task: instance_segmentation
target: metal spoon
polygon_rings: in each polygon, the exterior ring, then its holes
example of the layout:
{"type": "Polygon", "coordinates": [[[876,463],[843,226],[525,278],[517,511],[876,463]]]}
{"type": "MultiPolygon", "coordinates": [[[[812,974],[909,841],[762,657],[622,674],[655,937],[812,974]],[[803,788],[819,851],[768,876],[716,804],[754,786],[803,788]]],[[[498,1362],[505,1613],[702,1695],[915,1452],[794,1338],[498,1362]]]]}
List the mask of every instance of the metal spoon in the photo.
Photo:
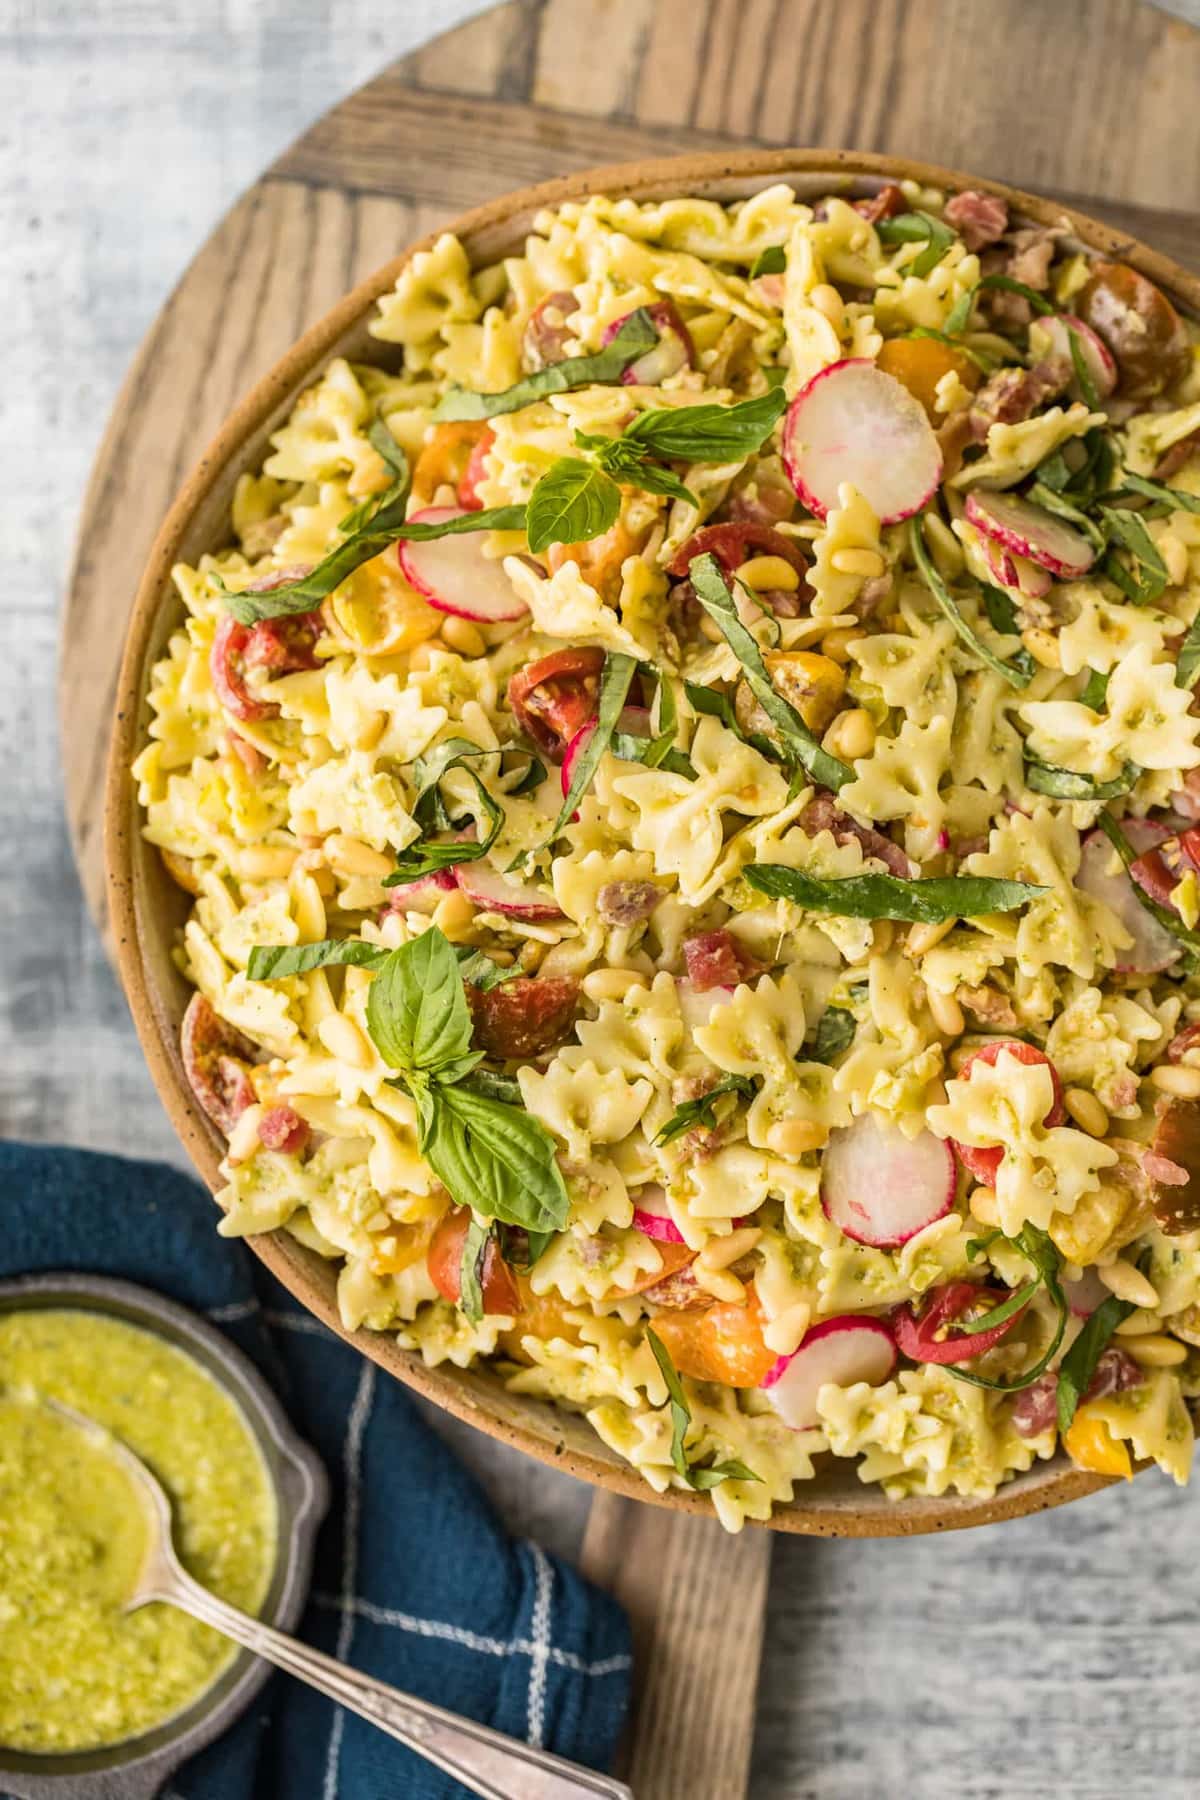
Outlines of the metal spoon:
{"type": "Polygon", "coordinates": [[[127,1612],[156,1601],[172,1604],[355,1712],[487,1800],[634,1800],[626,1784],[514,1739],[359,1672],[227,1604],[194,1580],[179,1563],[173,1545],[170,1501],[156,1477],[134,1452],[91,1418],[44,1396],[42,1403],[102,1443],[133,1479],[144,1499],[152,1532],[135,1591],[126,1604],[127,1612]]]}

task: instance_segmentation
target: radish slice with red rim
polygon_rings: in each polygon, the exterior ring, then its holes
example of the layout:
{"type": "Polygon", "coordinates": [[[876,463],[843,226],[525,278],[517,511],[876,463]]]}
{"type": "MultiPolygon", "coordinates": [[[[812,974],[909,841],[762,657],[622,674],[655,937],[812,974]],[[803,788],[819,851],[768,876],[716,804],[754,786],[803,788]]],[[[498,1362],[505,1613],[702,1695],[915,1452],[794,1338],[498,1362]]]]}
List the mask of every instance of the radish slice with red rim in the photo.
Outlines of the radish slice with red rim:
{"type": "MultiPolygon", "coordinates": [[[[589,720],[578,731],[567,746],[561,767],[561,784],[564,797],[570,792],[571,782],[576,762],[588,743],[595,729],[595,720],[589,720]]],[[[621,712],[616,729],[618,733],[647,740],[651,737],[650,716],[647,708],[627,705],[621,712]]]]}
{"type": "Polygon", "coordinates": [[[1069,579],[1085,574],[1095,560],[1095,549],[1082,534],[1065,521],[1020,496],[1011,493],[973,490],[966,501],[966,517],[980,532],[1010,554],[1027,558],[1052,574],[1069,579]]]}
{"type": "Polygon", "coordinates": [[[665,1191],[658,1183],[651,1183],[637,1190],[634,1195],[633,1224],[635,1228],[651,1238],[661,1242],[684,1243],[685,1239],[674,1223],[669,1213],[665,1191]]]}
{"type": "Polygon", "coordinates": [[[784,465],[795,491],[806,506],[822,520],[839,504],[840,488],[849,483],[863,496],[883,525],[902,521],[919,512],[935,493],[942,474],[942,452],[923,407],[898,380],[865,359],[849,359],[821,369],[796,395],[785,417],[782,440],[784,465]]]}
{"type": "Polygon", "coordinates": [[[885,1321],[870,1316],[847,1314],[828,1319],[812,1328],[794,1354],[780,1357],[761,1383],[781,1421],[794,1430],[813,1429],[818,1423],[817,1401],[821,1387],[831,1384],[844,1388],[864,1381],[874,1387],[889,1379],[898,1357],[891,1329],[885,1321]]]}
{"type": "MultiPolygon", "coordinates": [[[[511,622],[526,616],[528,608],[514,591],[501,562],[484,557],[481,532],[419,541],[398,540],[397,551],[400,566],[407,581],[438,611],[482,623],[511,622]]],[[[438,523],[466,515],[471,510],[460,507],[427,508],[410,516],[413,523],[438,523]]]]}
{"type": "Polygon", "coordinates": [[[1052,578],[1049,572],[1023,556],[1016,556],[990,538],[982,538],[987,562],[996,583],[1020,598],[1044,598],[1052,588],[1052,578]]]}
{"type": "Polygon", "coordinates": [[[447,892],[455,890],[458,885],[453,866],[418,876],[412,881],[394,886],[389,891],[388,908],[398,912],[413,911],[431,914],[447,892]]]}
{"type": "MultiPolygon", "coordinates": [[[[621,384],[628,385],[657,386],[683,369],[695,367],[695,352],[689,332],[673,303],[663,300],[645,309],[659,332],[658,342],[627,367],[621,377],[621,384]]],[[[601,343],[606,344],[615,337],[629,314],[610,323],[603,335],[601,343]]]]}
{"type": "Polygon", "coordinates": [[[486,862],[475,861],[456,865],[454,871],[458,887],[481,910],[532,921],[558,919],[564,916],[551,894],[531,883],[518,881],[496,870],[486,862]]]}
{"type": "MultiPolygon", "coordinates": [[[[1073,335],[1092,385],[1101,400],[1114,393],[1118,383],[1118,368],[1111,351],[1095,331],[1081,319],[1072,315],[1056,315],[1033,320],[1029,330],[1030,351],[1036,360],[1049,356],[1062,358],[1074,368],[1071,340],[1073,335]]],[[[1081,401],[1084,397],[1079,388],[1078,376],[1073,373],[1067,394],[1073,399],[1081,401]]]]}
{"type": "MultiPolygon", "coordinates": [[[[1139,901],[1132,882],[1103,833],[1097,829],[1084,839],[1075,883],[1081,890],[1107,905],[1133,940],[1131,945],[1118,951],[1117,971],[1123,973],[1159,973],[1174,964],[1183,952],[1180,943],[1139,901]]],[[[1170,833],[1146,820],[1127,819],[1121,824],[1127,838],[1139,854],[1163,841],[1170,833]]]]}
{"type": "Polygon", "coordinates": [[[821,1162],[821,1200],[826,1216],[850,1239],[880,1249],[897,1248],[953,1209],[956,1185],[955,1161],[949,1144],[924,1129],[911,1139],[872,1113],[865,1113],[848,1128],[833,1131],[821,1162]]]}

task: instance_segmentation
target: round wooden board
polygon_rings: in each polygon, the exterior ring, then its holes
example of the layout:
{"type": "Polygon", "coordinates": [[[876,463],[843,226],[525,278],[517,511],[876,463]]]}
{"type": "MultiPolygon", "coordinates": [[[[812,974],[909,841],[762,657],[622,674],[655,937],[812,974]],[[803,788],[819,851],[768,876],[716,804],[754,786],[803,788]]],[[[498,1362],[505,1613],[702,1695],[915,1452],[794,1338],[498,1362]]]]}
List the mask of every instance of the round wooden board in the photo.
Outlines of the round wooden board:
{"type": "MultiPolygon", "coordinates": [[[[1187,263],[1200,262],[1200,32],[1132,0],[1090,0],[1087,21],[1050,0],[779,0],[510,0],[385,71],[317,122],[237,204],[198,254],[138,352],[116,404],[85,499],[65,612],[60,694],[67,813],[85,890],[97,922],[105,929],[100,800],[115,681],[127,613],[149,545],[176,489],[235,402],[312,321],[362,276],[448,216],[507,190],[593,164],[743,143],[854,147],[942,161],[1075,201],[1187,263]]],[[[639,1652],[639,1714],[627,1766],[639,1800],[669,1800],[700,1791],[734,1799],[746,1789],[766,1591],[769,1533],[726,1539],[711,1519],[674,1515],[598,1493],[583,1560],[630,1608],[639,1652]],[[736,1656],[727,1630],[739,1618],[736,1656]]]]}

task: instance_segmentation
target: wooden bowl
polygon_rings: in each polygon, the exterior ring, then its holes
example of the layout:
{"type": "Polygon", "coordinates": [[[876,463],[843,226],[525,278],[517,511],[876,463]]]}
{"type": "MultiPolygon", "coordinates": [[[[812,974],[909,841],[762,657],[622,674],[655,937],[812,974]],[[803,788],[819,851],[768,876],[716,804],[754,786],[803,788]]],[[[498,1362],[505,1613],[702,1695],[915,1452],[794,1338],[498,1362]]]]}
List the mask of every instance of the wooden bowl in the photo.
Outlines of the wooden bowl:
{"type": "MultiPolygon", "coordinates": [[[[222,1143],[185,1082],[177,1030],[189,992],[170,955],[188,903],[143,838],[130,762],[146,738],[148,673],[183,614],[170,580],[170,567],[230,541],[229,507],[237,476],[260,465],[268,440],[298,396],[334,355],[381,362],[389,351],[366,333],[367,318],[412,255],[434,241],[426,237],[364,281],[309,331],[240,403],[185,483],[158,533],[133,605],[118,686],[105,796],[107,881],[120,974],[154,1081],[180,1138],[210,1189],[216,1190],[222,1143]]],[[[1200,313],[1200,280],[1124,234],[1053,202],[939,167],[888,157],[839,151],[786,149],[706,154],[611,166],[519,191],[465,214],[451,223],[477,267],[517,251],[538,210],[603,192],[644,200],[688,193],[731,201],[783,180],[809,198],[831,191],[864,193],[903,176],[949,189],[973,186],[1004,196],[1013,211],[1045,225],[1067,221],[1082,244],[1132,264],[1169,291],[1192,313],[1200,313]]],[[[247,1240],[264,1264],[324,1324],[416,1391],[503,1442],[609,1491],[679,1510],[710,1512],[706,1498],[673,1490],[658,1496],[581,1418],[533,1398],[513,1395],[487,1369],[426,1368],[418,1354],[401,1349],[389,1333],[343,1331],[336,1311],[334,1267],[281,1231],[247,1240]]],[[[830,1536],[893,1536],[960,1528],[1024,1515],[1093,1493],[1109,1482],[1076,1469],[1061,1455],[1008,1482],[993,1499],[917,1498],[897,1503],[858,1481],[853,1464],[832,1458],[771,1521],[772,1529],[830,1536]]]]}

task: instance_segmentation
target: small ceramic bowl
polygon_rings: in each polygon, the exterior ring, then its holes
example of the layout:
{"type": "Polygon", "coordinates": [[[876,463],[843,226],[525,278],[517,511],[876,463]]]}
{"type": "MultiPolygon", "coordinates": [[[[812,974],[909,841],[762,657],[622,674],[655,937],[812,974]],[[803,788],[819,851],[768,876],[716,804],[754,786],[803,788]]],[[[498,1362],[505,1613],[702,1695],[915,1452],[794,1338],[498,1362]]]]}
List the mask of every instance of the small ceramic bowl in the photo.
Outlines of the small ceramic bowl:
{"type": "MultiPolygon", "coordinates": [[[[106,792],[106,857],[109,900],[121,977],[154,1080],[180,1137],[211,1189],[219,1187],[218,1165],[224,1146],[190,1092],[179,1055],[179,1025],[189,992],[170,956],[189,904],[144,839],[130,763],[146,739],[148,673],[183,618],[170,567],[230,542],[230,501],[239,475],[259,468],[275,431],[300,393],[335,355],[381,363],[388,350],[367,334],[367,321],[410,257],[434,242],[429,236],[377,271],[312,328],[256,386],[228,420],[177,497],[152,549],[133,607],[118,686],[106,792]]],[[[1124,234],[1058,203],[984,179],[924,163],[856,152],[783,149],[697,155],[600,168],[517,192],[448,222],[476,268],[518,252],[537,212],[599,193],[645,201],[686,194],[731,201],[784,181],[809,200],[834,192],[859,196],[906,177],[950,191],[971,187],[1002,196],[1014,217],[1045,225],[1064,224],[1077,246],[1128,262],[1169,292],[1183,311],[1200,316],[1200,278],[1124,234]]],[[[337,1310],[334,1267],[282,1231],[248,1240],[250,1247],[308,1309],[388,1371],[440,1406],[509,1444],[609,1491],[683,1511],[712,1514],[708,1499],[672,1489],[659,1496],[579,1418],[532,1397],[513,1395],[488,1369],[426,1368],[419,1355],[400,1349],[390,1333],[342,1332],[337,1310]]],[[[953,1529],[1022,1515],[1096,1492],[1108,1479],[1078,1470],[1062,1454],[1007,1483],[990,1499],[953,1496],[890,1502],[878,1487],[863,1487],[852,1464],[827,1457],[814,1480],[798,1484],[793,1503],[776,1509],[770,1528],[832,1536],[890,1536],[953,1529]]]]}
{"type": "MultiPolygon", "coordinates": [[[[278,1510],[277,1561],[261,1616],[284,1631],[292,1631],[298,1623],[309,1588],[315,1535],[328,1503],[328,1482],[316,1454],[295,1435],[275,1395],[252,1363],[219,1332],[190,1311],[139,1285],[88,1275],[51,1274],[0,1282],[0,1311],[52,1307],[90,1310],[113,1316],[158,1334],[196,1361],[236,1402],[258,1443],[275,1490],[278,1510]]],[[[107,1748],[64,1754],[31,1755],[0,1746],[0,1788],[20,1800],[154,1800],[178,1766],[226,1730],[258,1694],[271,1673],[270,1665],[242,1650],[198,1699],[154,1729],[107,1748]]]]}

